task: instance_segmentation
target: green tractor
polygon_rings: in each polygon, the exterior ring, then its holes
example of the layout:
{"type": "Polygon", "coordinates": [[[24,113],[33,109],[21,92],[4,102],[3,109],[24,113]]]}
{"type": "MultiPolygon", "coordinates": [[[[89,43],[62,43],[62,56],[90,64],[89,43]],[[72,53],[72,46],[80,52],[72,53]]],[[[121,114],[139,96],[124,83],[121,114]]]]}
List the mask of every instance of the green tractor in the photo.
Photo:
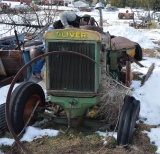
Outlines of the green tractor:
{"type": "MultiPolygon", "coordinates": [[[[45,42],[46,53],[37,57],[29,62],[24,66],[20,70],[13,80],[8,93],[6,108],[7,123],[10,131],[18,144],[22,145],[17,138],[17,134],[21,133],[27,125],[31,125],[40,117],[46,118],[60,124],[68,124],[67,133],[71,127],[78,127],[79,125],[98,126],[105,125],[98,120],[87,118],[86,115],[89,109],[97,105],[100,100],[99,87],[102,76],[102,68],[104,68],[107,73],[104,75],[109,75],[114,72],[114,77],[119,79],[120,72],[119,65],[117,58],[119,54],[126,53],[126,49],[124,50],[116,51],[111,49],[110,43],[111,37],[106,33],[97,32],[102,29],[97,27],[94,30],[84,29],[62,29],[47,31],[44,36],[45,42]],[[44,79],[46,87],[46,93],[44,93],[43,89],[38,83],[34,83],[30,81],[24,82],[17,86],[11,95],[13,87],[19,75],[35,61],[45,57],[46,63],[44,74],[44,79]]],[[[119,119],[118,129],[117,144],[122,145],[131,143],[132,136],[134,131],[135,124],[139,114],[140,106],[140,102],[133,97],[128,95],[126,95],[119,119]]]]}
{"type": "MultiPolygon", "coordinates": [[[[61,29],[49,31],[45,33],[45,41],[46,53],[32,60],[24,66],[20,70],[13,80],[8,93],[6,108],[7,123],[10,131],[20,146],[21,144],[17,139],[16,133],[17,134],[21,133],[27,125],[31,125],[40,117],[47,118],[56,123],[63,124],[68,124],[67,133],[71,127],[78,127],[79,125],[98,126],[105,125],[98,120],[91,120],[86,117],[88,110],[94,106],[98,105],[100,97],[99,88],[101,77],[102,65],[102,57],[104,58],[103,61],[106,71],[110,69],[110,73],[106,73],[106,75],[115,72],[115,74],[120,74],[118,67],[118,61],[117,59],[118,53],[126,52],[126,50],[117,52],[110,50],[101,51],[103,45],[109,46],[102,36],[102,34],[96,31],[83,29],[74,29],[61,29]],[[40,85],[30,81],[24,82],[17,86],[11,95],[12,90],[18,76],[23,71],[36,60],[40,59],[45,57],[46,63],[44,79],[46,87],[46,93],[45,93],[40,85]],[[109,62],[105,59],[109,58],[109,62]]],[[[117,143],[118,145],[125,144],[129,144],[131,141],[135,125],[139,114],[140,106],[140,102],[133,97],[127,95],[124,99],[124,104],[121,111],[121,115],[119,121],[117,143]]]]}

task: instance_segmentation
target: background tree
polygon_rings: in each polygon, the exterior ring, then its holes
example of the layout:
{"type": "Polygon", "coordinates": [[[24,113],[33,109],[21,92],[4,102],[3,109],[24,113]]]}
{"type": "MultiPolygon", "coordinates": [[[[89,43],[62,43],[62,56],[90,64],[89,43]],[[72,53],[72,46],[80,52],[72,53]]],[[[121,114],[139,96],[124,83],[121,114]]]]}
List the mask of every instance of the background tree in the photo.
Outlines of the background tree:
{"type": "Polygon", "coordinates": [[[150,9],[154,9],[156,7],[160,7],[160,0],[111,0],[111,5],[113,6],[120,7],[124,7],[128,6],[134,8],[144,8],[148,9],[149,6],[150,9]]]}
{"type": "Polygon", "coordinates": [[[126,0],[121,0],[121,3],[123,4],[121,4],[123,8],[126,6],[126,0]]]}

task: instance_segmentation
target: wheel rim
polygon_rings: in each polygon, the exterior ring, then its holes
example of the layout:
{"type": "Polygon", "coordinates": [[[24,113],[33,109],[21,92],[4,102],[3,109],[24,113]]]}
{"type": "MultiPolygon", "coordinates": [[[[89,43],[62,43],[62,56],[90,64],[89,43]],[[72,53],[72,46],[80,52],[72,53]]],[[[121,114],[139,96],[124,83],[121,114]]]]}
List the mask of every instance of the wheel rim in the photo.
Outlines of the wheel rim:
{"type": "MultiPolygon", "coordinates": [[[[34,94],[36,95],[32,95],[27,101],[24,109],[23,119],[25,124],[26,123],[30,117],[32,112],[35,107],[36,104],[39,100],[39,105],[37,106],[42,106],[42,101],[40,97],[41,96],[34,94]]],[[[33,124],[34,122],[33,117],[32,117],[29,123],[29,124],[33,124]]]]}

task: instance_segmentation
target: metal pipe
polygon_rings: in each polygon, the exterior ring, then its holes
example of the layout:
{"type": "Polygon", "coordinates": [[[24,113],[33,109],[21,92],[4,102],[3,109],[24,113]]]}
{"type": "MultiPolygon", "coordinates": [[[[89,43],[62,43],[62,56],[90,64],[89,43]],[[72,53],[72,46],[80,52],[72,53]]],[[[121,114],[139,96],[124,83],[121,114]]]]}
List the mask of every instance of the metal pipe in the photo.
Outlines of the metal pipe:
{"type": "Polygon", "coordinates": [[[15,35],[18,47],[19,50],[21,50],[21,49],[18,37],[17,32],[18,31],[14,30],[15,35]]]}
{"type": "Polygon", "coordinates": [[[100,27],[104,28],[103,27],[103,23],[102,12],[103,7],[104,9],[104,4],[101,2],[100,2],[96,4],[95,8],[99,10],[100,16],[100,24],[99,22],[100,27]]]}
{"type": "Polygon", "coordinates": [[[100,27],[104,28],[103,27],[103,21],[102,12],[102,8],[99,8],[100,18],[100,27]]]}

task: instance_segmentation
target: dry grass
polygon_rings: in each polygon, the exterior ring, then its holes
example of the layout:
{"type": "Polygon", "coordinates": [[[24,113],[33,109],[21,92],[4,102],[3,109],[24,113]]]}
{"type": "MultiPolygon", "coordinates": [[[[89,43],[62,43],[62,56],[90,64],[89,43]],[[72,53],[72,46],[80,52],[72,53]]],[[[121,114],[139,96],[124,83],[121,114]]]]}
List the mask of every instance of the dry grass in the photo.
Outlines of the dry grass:
{"type": "MultiPolygon", "coordinates": [[[[141,49],[143,50],[143,54],[149,57],[155,57],[160,59],[160,48],[155,48],[157,49],[141,49]]],[[[160,44],[160,42],[157,42],[157,44],[160,44]]]]}
{"type": "Polygon", "coordinates": [[[113,79],[112,77],[108,76],[104,76],[101,81],[99,91],[100,95],[100,99],[99,106],[100,104],[99,112],[98,112],[100,117],[102,117],[103,121],[112,127],[116,127],[118,120],[118,119],[120,115],[121,108],[123,104],[124,97],[128,94],[132,93],[131,92],[130,88],[127,87],[121,83],[113,79]]]}
{"type": "MultiPolygon", "coordinates": [[[[160,45],[160,41],[153,41],[154,44],[160,45]]],[[[159,48],[159,50],[160,50],[160,49],[159,48]]]]}
{"type": "Polygon", "coordinates": [[[143,49],[143,53],[148,56],[151,57],[155,57],[156,55],[155,56],[155,51],[151,49],[143,49]]]}
{"type": "MultiPolygon", "coordinates": [[[[105,145],[103,145],[104,141],[99,135],[91,131],[82,130],[80,131],[76,130],[72,130],[67,134],[60,133],[59,135],[55,137],[51,137],[45,136],[43,138],[35,140],[30,143],[24,143],[25,146],[35,154],[151,154],[155,153],[156,149],[156,148],[154,144],[150,144],[150,140],[147,136],[147,135],[141,132],[144,130],[150,131],[150,128],[155,128],[155,126],[151,126],[142,124],[138,124],[138,125],[133,137],[133,141],[131,145],[121,146],[117,146],[116,144],[116,140],[112,137],[108,137],[105,139],[108,143],[105,145]]],[[[6,148],[4,152],[6,153],[4,154],[24,154],[18,146],[15,146],[12,150],[12,152],[10,148],[6,148]]]]}

